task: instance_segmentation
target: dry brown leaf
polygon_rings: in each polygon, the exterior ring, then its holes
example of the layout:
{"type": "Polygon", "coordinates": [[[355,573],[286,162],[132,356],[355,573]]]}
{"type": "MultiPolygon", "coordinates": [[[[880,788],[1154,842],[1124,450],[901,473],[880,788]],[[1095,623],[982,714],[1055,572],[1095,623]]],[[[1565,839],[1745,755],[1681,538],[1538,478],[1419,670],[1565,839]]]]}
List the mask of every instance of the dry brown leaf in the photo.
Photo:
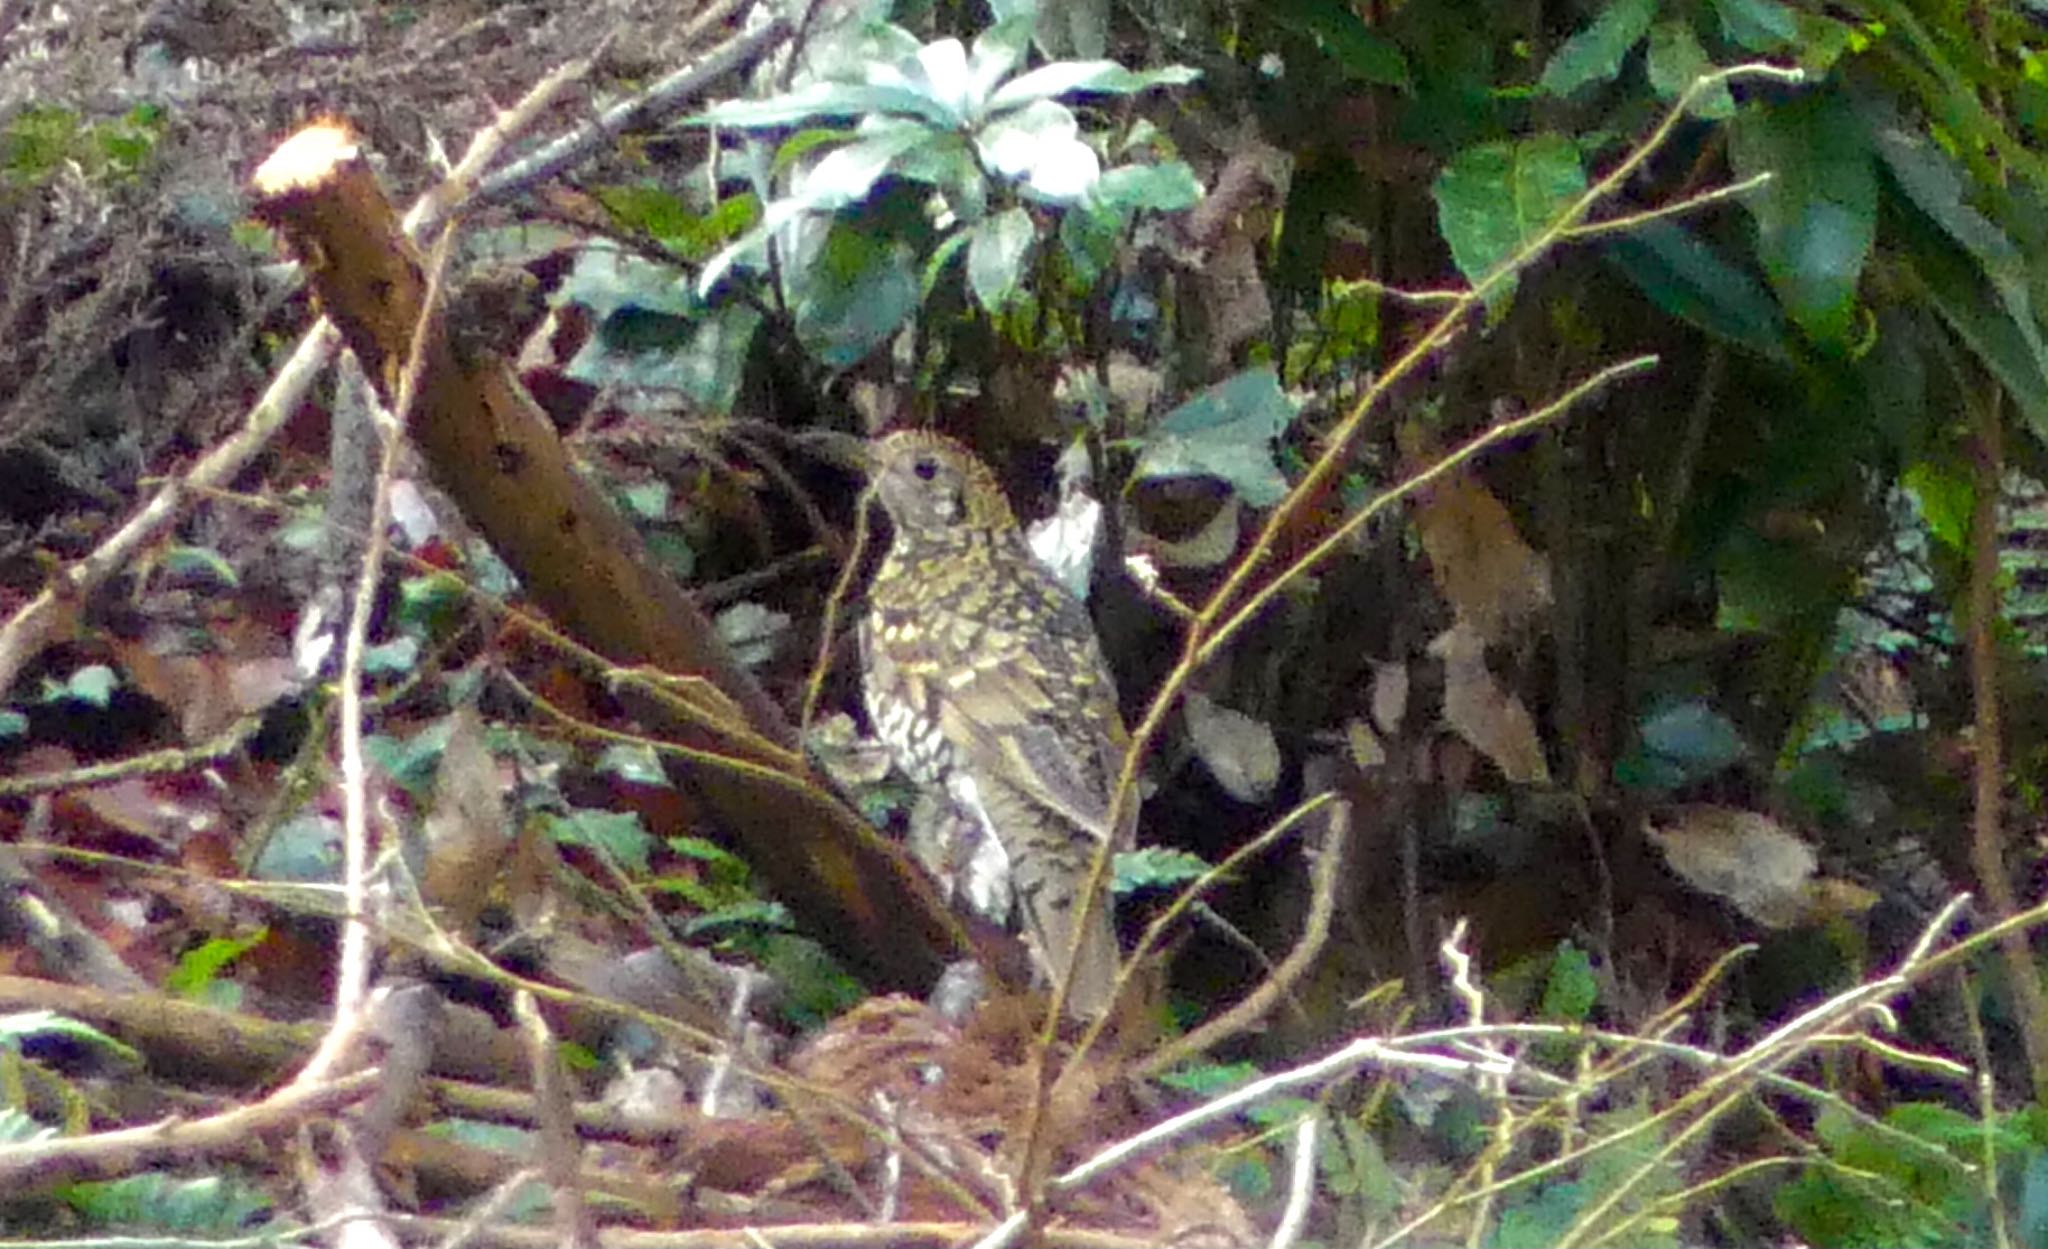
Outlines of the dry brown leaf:
{"type": "Polygon", "coordinates": [[[1441,659],[1445,666],[1444,719],[1458,735],[1492,761],[1509,780],[1518,783],[1547,784],[1550,778],[1544,753],[1532,716],[1516,694],[1501,685],[1485,665],[1485,643],[1474,626],[1462,621],[1432,640],[1428,651],[1441,659]]]}
{"type": "Polygon", "coordinates": [[[1460,621],[1471,625],[1486,643],[1510,640],[1520,627],[1549,609],[1552,601],[1548,560],[1523,541],[1507,508],[1481,482],[1468,478],[1455,478],[1431,488],[1415,505],[1414,520],[1434,578],[1460,621]]]}
{"type": "Polygon", "coordinates": [[[1745,916],[1769,928],[1787,928],[1811,918],[1816,896],[1813,889],[1817,858],[1811,847],[1763,813],[1721,806],[1696,805],[1668,813],[1655,824],[1645,823],[1645,835],[1662,850],[1669,868],[1694,888],[1725,900],[1745,916]]]}
{"type": "Polygon", "coordinates": [[[1224,790],[1239,801],[1254,805],[1270,797],[1277,783],[1281,764],[1280,752],[1271,727],[1262,721],[1218,703],[1199,691],[1190,691],[1185,702],[1186,726],[1195,751],[1224,790]]]}

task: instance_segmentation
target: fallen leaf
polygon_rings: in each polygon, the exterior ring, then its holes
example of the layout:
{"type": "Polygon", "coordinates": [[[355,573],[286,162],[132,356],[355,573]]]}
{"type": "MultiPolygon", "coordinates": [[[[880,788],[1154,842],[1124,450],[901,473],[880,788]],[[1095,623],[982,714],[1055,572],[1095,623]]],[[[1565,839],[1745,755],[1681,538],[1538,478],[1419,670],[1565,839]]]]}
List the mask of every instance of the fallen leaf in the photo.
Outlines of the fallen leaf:
{"type": "Polygon", "coordinates": [[[1696,890],[1724,899],[1745,916],[1771,929],[1792,927],[1811,917],[1816,903],[1830,896],[1812,891],[1817,859],[1813,849],[1766,814],[1735,808],[1701,805],[1680,808],[1654,824],[1645,821],[1645,835],[1662,851],[1671,870],[1696,890]]]}
{"type": "Polygon", "coordinates": [[[1436,582],[1461,622],[1471,625],[1485,643],[1510,640],[1522,626],[1549,609],[1552,601],[1548,561],[1522,539],[1506,506],[1481,483],[1471,478],[1454,478],[1431,488],[1415,505],[1414,521],[1436,582]]]}
{"type": "Polygon", "coordinates": [[[1445,666],[1444,718],[1455,733],[1487,757],[1511,782],[1545,784],[1550,780],[1542,744],[1530,713],[1515,693],[1503,687],[1485,665],[1485,643],[1475,626],[1461,620],[1430,643],[1429,652],[1441,659],[1445,666]]]}
{"type": "Polygon", "coordinates": [[[1199,691],[1189,692],[1185,707],[1185,721],[1196,752],[1225,791],[1241,802],[1256,804],[1268,798],[1276,786],[1281,764],[1280,752],[1270,726],[1250,716],[1219,704],[1199,691]]]}

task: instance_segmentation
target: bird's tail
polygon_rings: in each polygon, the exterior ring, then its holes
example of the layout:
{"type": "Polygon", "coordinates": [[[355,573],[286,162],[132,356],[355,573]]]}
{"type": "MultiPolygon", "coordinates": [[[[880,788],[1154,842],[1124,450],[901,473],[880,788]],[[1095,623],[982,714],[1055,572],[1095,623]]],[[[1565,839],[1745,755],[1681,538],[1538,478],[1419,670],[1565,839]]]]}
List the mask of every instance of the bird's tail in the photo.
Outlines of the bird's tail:
{"type": "MultiPolygon", "coordinates": [[[[1089,916],[1079,957],[1065,995],[1065,1011],[1076,1019],[1092,1019],[1104,1015],[1111,1008],[1119,966],[1120,950],[1108,896],[1102,898],[1089,916]]],[[[1065,972],[1074,937],[1080,899],[1076,896],[1041,898],[1034,904],[1028,900],[1025,909],[1040,956],[1048,970],[1048,978],[1055,980],[1065,972]]]]}

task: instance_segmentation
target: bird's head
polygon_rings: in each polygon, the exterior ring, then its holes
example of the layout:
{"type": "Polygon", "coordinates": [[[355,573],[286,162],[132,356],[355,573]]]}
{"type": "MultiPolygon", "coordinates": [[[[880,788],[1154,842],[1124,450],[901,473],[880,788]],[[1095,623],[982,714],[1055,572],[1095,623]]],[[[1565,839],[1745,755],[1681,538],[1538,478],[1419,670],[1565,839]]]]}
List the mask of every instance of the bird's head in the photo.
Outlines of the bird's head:
{"type": "Polygon", "coordinates": [[[891,434],[872,445],[871,470],[874,491],[900,536],[916,538],[958,535],[963,531],[1007,532],[1016,529],[1016,520],[1004,495],[990,471],[963,445],[945,436],[914,429],[891,434]]]}

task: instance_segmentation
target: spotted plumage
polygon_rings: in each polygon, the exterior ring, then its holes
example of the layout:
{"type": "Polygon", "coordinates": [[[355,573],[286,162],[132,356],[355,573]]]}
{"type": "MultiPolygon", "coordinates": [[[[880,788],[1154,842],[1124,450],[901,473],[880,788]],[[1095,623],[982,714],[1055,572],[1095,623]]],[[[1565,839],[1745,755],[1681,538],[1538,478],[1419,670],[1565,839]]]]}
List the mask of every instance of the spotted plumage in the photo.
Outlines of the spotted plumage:
{"type": "MultiPolygon", "coordinates": [[[[917,784],[942,792],[974,818],[1007,872],[1028,938],[1051,975],[1064,969],[1075,931],[1073,921],[1096,848],[1107,838],[1128,846],[1132,821],[1126,818],[1113,835],[1107,824],[1109,797],[1127,743],[1112,681],[1085,608],[1033,556],[999,487],[986,468],[960,444],[935,434],[905,431],[880,440],[872,451],[873,492],[891,521],[891,544],[870,588],[860,635],[869,718],[899,767],[917,784]]],[[[1107,1008],[1119,951],[1106,895],[1095,909],[1067,1000],[1076,1015],[1098,1015],[1107,1008]]]]}

